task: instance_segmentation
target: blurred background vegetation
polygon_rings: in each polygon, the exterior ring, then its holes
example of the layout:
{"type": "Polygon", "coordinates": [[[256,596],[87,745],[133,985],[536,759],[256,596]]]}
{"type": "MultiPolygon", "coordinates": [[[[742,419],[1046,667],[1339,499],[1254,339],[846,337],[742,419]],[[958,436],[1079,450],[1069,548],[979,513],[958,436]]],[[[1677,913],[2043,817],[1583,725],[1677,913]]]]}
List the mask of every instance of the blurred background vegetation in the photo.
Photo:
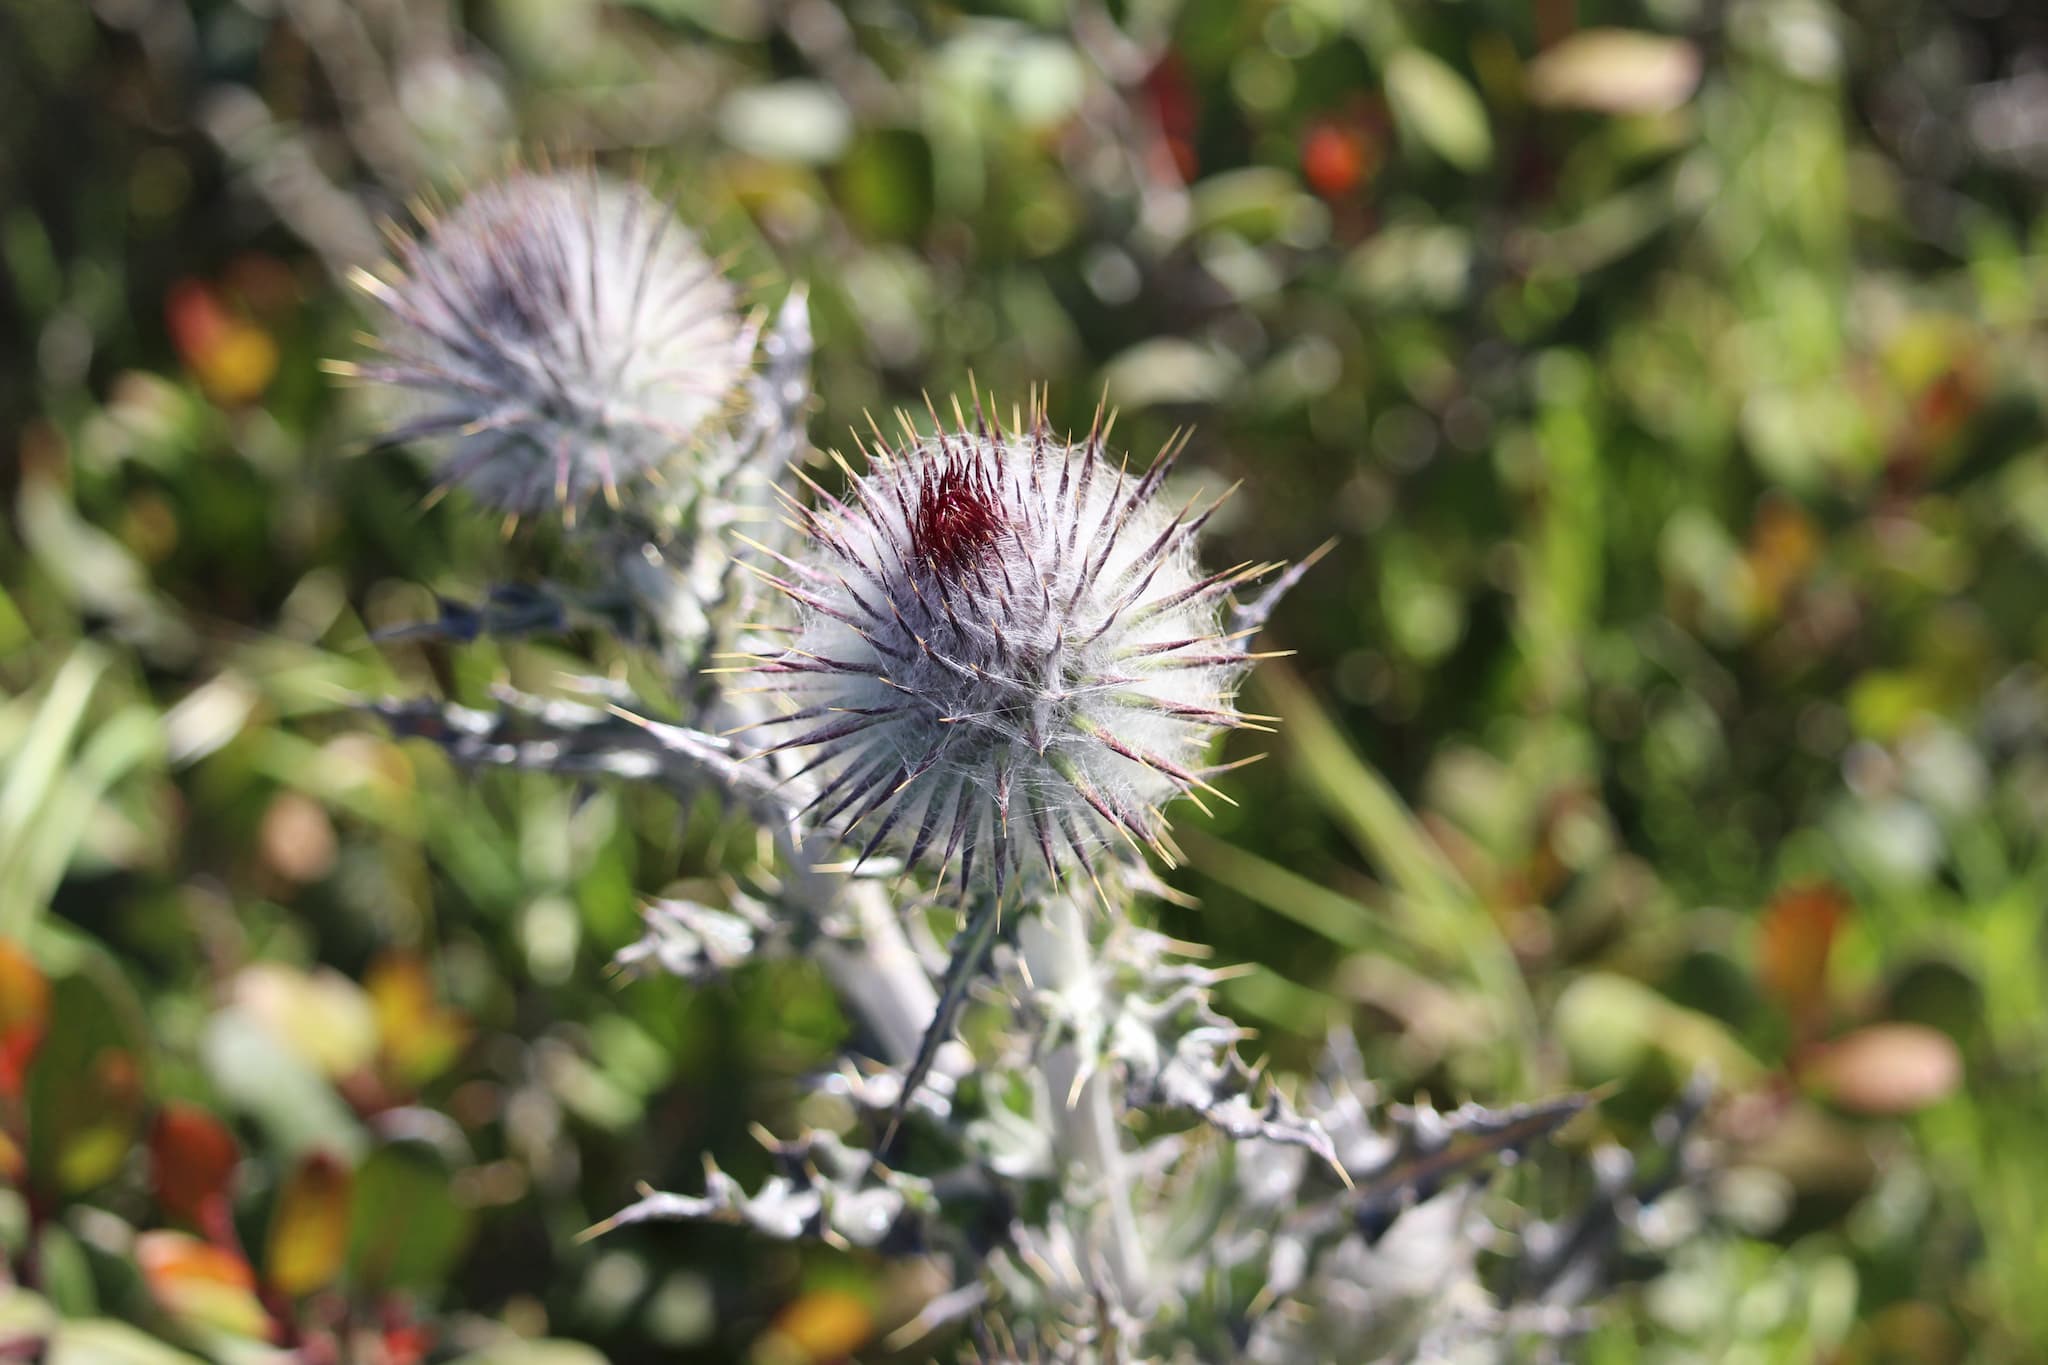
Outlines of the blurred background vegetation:
{"type": "Polygon", "coordinates": [[[1140,457],[1189,422],[1200,480],[1245,482],[1211,551],[1218,564],[1336,547],[1279,614],[1251,701],[1286,721],[1213,821],[1181,812],[1191,862],[1162,926],[1257,967],[1226,998],[1286,1071],[1349,1020],[1389,1094],[1500,1101],[1613,1084],[1579,1143],[1632,1139],[1698,1064],[1721,1077],[1711,1237],[1681,1229],[1585,1349],[1597,1361],[2028,1361],[2048,1356],[2048,990],[2041,917],[2048,876],[2048,334],[2048,12],[2023,0],[983,0],[0,0],[0,693],[0,1284],[0,1356],[54,1331],[60,1360],[252,1359],[278,1325],[367,1361],[868,1360],[930,1286],[917,1264],[765,1246],[731,1229],[664,1227],[576,1241],[641,1181],[692,1189],[703,1152],[748,1179],[765,1169],[750,1123],[787,1131],[846,1028],[820,978],[796,962],[705,992],[607,970],[650,892],[715,873],[733,824],[644,794],[451,770],[434,747],[390,742],[349,701],[386,692],[478,698],[503,675],[542,683],[583,640],[451,646],[369,638],[553,565],[546,526],[506,537],[397,453],[363,451],[364,408],[317,367],[355,348],[345,270],[382,254],[379,222],[501,170],[515,150],[645,171],[735,263],[763,305],[807,281],[821,343],[814,440],[923,394],[1049,383],[1055,416],[1082,424],[1105,388],[1140,457]]]}

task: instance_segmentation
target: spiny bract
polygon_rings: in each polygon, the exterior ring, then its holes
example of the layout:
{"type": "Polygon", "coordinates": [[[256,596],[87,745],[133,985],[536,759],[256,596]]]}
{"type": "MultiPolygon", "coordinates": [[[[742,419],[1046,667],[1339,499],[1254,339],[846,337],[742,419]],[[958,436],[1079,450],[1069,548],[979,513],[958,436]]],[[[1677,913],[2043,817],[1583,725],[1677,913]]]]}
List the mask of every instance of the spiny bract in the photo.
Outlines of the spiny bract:
{"type": "Polygon", "coordinates": [[[1248,564],[1204,577],[1195,565],[1194,538],[1214,508],[1170,510],[1157,497],[1178,449],[1171,446],[1139,477],[1106,460],[1099,424],[1081,441],[1057,439],[1037,414],[1010,432],[989,424],[919,438],[907,421],[901,449],[877,448],[843,499],[815,487],[816,507],[795,506],[807,545],[765,577],[799,605],[802,620],[795,646],[756,666],[785,698],[789,712],[761,724],[796,726],[794,735],[761,752],[808,749],[796,774],[814,783],[806,810],[869,856],[891,839],[913,865],[933,856],[967,888],[980,875],[1001,892],[1011,875],[1039,867],[1056,880],[1075,868],[1094,874],[1093,853],[1106,842],[1149,846],[1171,861],[1163,804],[1206,785],[1205,753],[1218,728],[1250,724],[1232,701],[1248,655],[1219,625],[1231,589],[1277,566],[1248,564]]]}
{"type": "Polygon", "coordinates": [[[446,446],[440,473],[443,486],[459,484],[485,504],[518,516],[558,503],[572,510],[600,488],[614,501],[621,482],[659,468],[684,451],[725,403],[747,364],[745,331],[736,313],[734,289],[670,208],[643,188],[584,172],[518,174],[476,191],[445,216],[429,217],[425,236],[404,243],[392,279],[358,273],[357,282],[388,308],[380,362],[344,368],[347,372],[421,394],[424,411],[385,437],[387,444],[429,438],[446,446]]]}

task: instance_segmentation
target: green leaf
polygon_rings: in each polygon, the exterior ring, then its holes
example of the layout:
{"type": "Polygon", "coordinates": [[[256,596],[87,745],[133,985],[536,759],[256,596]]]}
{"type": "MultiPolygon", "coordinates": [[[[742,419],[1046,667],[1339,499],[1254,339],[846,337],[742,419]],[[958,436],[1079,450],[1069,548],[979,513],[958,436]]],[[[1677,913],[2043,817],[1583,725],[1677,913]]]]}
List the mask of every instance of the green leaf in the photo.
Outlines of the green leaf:
{"type": "Polygon", "coordinates": [[[1737,1089],[1760,1082],[1766,1069],[1736,1040],[1722,1021],[1674,1003],[1640,981],[1597,970],[1580,976],[1565,989],[1554,1006],[1551,1029],[1571,1059],[1575,1074],[1589,1084],[1629,1080],[1653,1055],[1665,1057],[1681,1081],[1701,1067],[1709,1067],[1722,1085],[1737,1089]]]}
{"type": "Polygon", "coordinates": [[[1344,263],[1343,283],[1366,303],[1380,310],[1408,307],[1449,308],[1463,300],[1472,276],[1473,244],[1470,232],[1455,224],[1393,223],[1383,228],[1351,253],[1344,263]]]}
{"type": "Polygon", "coordinates": [[[1114,401],[1137,409],[1168,403],[1206,403],[1220,400],[1241,377],[1242,365],[1224,350],[1177,337],[1156,337],[1130,347],[1104,366],[1104,382],[1114,401]]]}
{"type": "Polygon", "coordinates": [[[1449,66],[1425,50],[1410,47],[1398,51],[1386,62],[1385,91],[1400,124],[1417,135],[1440,158],[1461,170],[1475,172],[1486,167],[1493,155],[1493,143],[1486,109],[1468,82],[1449,66]]]}
{"type": "Polygon", "coordinates": [[[363,1148],[361,1128],[329,1085],[247,1010],[232,1006],[209,1019],[200,1042],[201,1061],[217,1094],[227,1104],[255,1119],[281,1153],[289,1156],[321,1148],[352,1156],[363,1148]]]}
{"type": "Polygon", "coordinates": [[[1283,720],[1279,728],[1291,760],[1332,819],[1393,886],[1399,927],[1421,948],[1463,966],[1495,1012],[1492,1029],[1503,1044],[1498,1059],[1507,1072],[1501,1079],[1507,1085],[1528,1064],[1537,1026],[1526,981],[1492,915],[1399,796],[1359,754],[1303,681],[1283,664],[1268,664],[1254,675],[1254,685],[1283,720]]]}
{"type": "Polygon", "coordinates": [[[1370,907],[1283,866],[1190,828],[1176,833],[1195,868],[1222,885],[1265,908],[1310,929],[1344,948],[1385,947],[1394,939],[1383,916],[1370,907]]]}
{"type": "Polygon", "coordinates": [[[456,1359],[450,1365],[607,1365],[606,1358],[592,1347],[574,1341],[543,1339],[514,1341],[490,1347],[456,1359]]]}
{"type": "Polygon", "coordinates": [[[768,160],[828,165],[847,148],[853,122],[845,103],[829,87],[811,80],[789,80],[776,83],[738,88],[726,97],[717,115],[720,135],[737,149],[768,160]]]}
{"type": "Polygon", "coordinates": [[[1255,243],[1289,236],[1303,226],[1304,217],[1324,212],[1311,196],[1303,193],[1296,175],[1276,167],[1257,166],[1223,171],[1205,177],[1190,188],[1191,226],[1197,232],[1228,231],[1255,243]]]}
{"type": "Polygon", "coordinates": [[[58,1324],[58,1315],[52,1305],[44,1298],[27,1290],[12,1286],[0,1286],[0,1342],[45,1338],[58,1324]]]}
{"type": "Polygon", "coordinates": [[[103,1305],[86,1250],[76,1235],[62,1224],[53,1223],[45,1226],[38,1236],[34,1259],[36,1282],[61,1315],[67,1317],[86,1317],[97,1313],[103,1305]]]}
{"type": "Polygon", "coordinates": [[[41,818],[65,776],[65,761],[84,716],[86,705],[108,663],[107,657],[98,646],[82,641],[68,656],[51,681],[20,750],[10,757],[5,783],[0,786],[0,869],[10,869],[0,883],[0,936],[21,937],[44,899],[30,894],[30,888],[15,885],[28,856],[31,837],[42,824],[41,818]]]}
{"type": "Polygon", "coordinates": [[[175,1349],[122,1322],[106,1319],[64,1321],[54,1334],[43,1365],[203,1365],[197,1358],[175,1349]]]}
{"type": "Polygon", "coordinates": [[[450,1173],[432,1153],[413,1145],[379,1147],[357,1172],[348,1262],[352,1281],[365,1287],[432,1287],[440,1284],[469,1244],[473,1230],[473,1214],[454,1199],[450,1173]]]}
{"type": "Polygon", "coordinates": [[[121,1169],[138,1140],[143,1116],[149,1046],[140,1008],[117,965],[101,951],[83,945],[68,962],[50,964],[51,994],[48,1032],[28,1076],[28,1108],[33,1117],[28,1154],[31,1176],[42,1188],[76,1195],[108,1181],[121,1169]]]}
{"type": "Polygon", "coordinates": [[[1339,1007],[1336,1001],[1325,993],[1288,980],[1264,965],[1257,966],[1222,983],[1219,989],[1229,1008],[1301,1036],[1318,1036],[1327,1030],[1339,1007]]]}
{"type": "Polygon", "coordinates": [[[1361,758],[1301,678],[1282,665],[1268,665],[1255,676],[1261,694],[1271,699],[1283,720],[1280,729],[1289,750],[1331,816],[1361,852],[1377,864],[1399,892],[1417,902],[1438,907],[1472,903],[1472,892],[1385,780],[1361,758]]]}
{"type": "Polygon", "coordinates": [[[838,194],[849,220],[871,238],[904,240],[918,236],[932,219],[936,197],[932,151],[923,136],[914,130],[882,128],[864,131],[848,152],[839,173],[838,194]]]}

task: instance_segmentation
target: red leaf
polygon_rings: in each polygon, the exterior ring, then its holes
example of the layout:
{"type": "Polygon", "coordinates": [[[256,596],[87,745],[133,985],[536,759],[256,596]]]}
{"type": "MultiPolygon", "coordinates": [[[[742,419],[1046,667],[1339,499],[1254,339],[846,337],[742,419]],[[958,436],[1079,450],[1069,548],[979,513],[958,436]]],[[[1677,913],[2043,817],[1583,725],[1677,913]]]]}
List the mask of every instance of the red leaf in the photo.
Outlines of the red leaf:
{"type": "Polygon", "coordinates": [[[233,321],[210,287],[196,280],[183,278],[172,285],[165,295],[165,322],[173,343],[185,363],[197,367],[208,353],[218,347],[233,327],[233,321]]]}
{"type": "Polygon", "coordinates": [[[23,1092],[27,1070],[45,1035],[50,1007],[50,988],[47,980],[21,947],[10,941],[0,941],[0,1098],[18,1098],[23,1092]]]}
{"type": "Polygon", "coordinates": [[[232,1177],[240,1155],[237,1141],[224,1124],[203,1108],[172,1100],[158,1112],[149,1137],[152,1181],[159,1205],[170,1215],[213,1235],[223,1220],[232,1177]]]}
{"type": "Polygon", "coordinates": [[[1153,172],[1162,179],[1173,178],[1185,183],[1194,181],[1199,169],[1194,144],[1200,113],[1196,91],[1184,61],[1178,53],[1169,51],[1142,79],[1142,93],[1155,119],[1159,137],[1152,154],[1153,172]]]}
{"type": "Polygon", "coordinates": [[[386,1365],[415,1365],[424,1360],[434,1343],[434,1334],[430,1326],[420,1324],[410,1324],[390,1327],[384,1330],[382,1337],[386,1365]]]}
{"type": "Polygon", "coordinates": [[[1333,199],[1345,196],[1372,174],[1378,163],[1377,148],[1366,130],[1358,126],[1330,121],[1319,121],[1311,126],[1302,137],[1301,160],[1303,175],[1311,188],[1321,197],[1333,199]]]}

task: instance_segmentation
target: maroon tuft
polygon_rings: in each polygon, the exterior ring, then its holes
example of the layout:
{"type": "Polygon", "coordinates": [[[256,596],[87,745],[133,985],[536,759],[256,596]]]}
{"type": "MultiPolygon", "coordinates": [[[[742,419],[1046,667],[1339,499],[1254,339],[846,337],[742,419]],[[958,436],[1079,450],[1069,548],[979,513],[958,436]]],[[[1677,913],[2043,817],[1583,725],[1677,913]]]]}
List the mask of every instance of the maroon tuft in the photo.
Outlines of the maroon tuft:
{"type": "Polygon", "coordinates": [[[915,559],[950,577],[981,558],[993,547],[1007,526],[994,489],[989,486],[987,469],[974,460],[956,457],[939,464],[919,489],[911,527],[911,545],[915,559]]]}

